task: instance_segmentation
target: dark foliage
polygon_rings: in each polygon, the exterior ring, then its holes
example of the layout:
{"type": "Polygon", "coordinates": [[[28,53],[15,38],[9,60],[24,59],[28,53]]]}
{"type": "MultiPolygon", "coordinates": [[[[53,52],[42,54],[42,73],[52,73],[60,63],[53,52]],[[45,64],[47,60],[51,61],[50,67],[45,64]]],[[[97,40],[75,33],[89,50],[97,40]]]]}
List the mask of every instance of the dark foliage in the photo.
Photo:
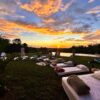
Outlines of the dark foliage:
{"type": "MultiPolygon", "coordinates": [[[[20,52],[22,46],[23,47],[24,47],[26,51],[26,53],[31,52],[29,53],[40,52],[43,54],[48,54],[48,53],[53,51],[57,51],[57,49],[55,48],[51,48],[53,49],[44,47],[39,48],[31,47],[27,47],[29,46],[25,43],[22,44],[21,40],[19,39],[15,39],[14,38],[13,43],[10,43],[8,39],[3,39],[5,38],[0,37],[0,52],[4,51],[8,53],[13,53],[20,52]]],[[[81,53],[87,53],[96,54],[94,53],[100,54],[100,44],[97,44],[93,45],[88,45],[87,47],[85,46],[74,46],[70,48],[65,48],[59,50],[62,52],[66,52],[81,53]]]]}

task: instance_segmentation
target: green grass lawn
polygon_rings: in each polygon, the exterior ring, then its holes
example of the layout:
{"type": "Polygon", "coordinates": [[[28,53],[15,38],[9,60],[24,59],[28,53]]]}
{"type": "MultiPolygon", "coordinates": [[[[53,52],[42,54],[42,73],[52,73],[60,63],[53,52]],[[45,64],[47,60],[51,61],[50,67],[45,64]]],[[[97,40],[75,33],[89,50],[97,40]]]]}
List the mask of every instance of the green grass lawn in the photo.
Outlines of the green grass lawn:
{"type": "MultiPolygon", "coordinates": [[[[7,86],[10,90],[10,94],[6,95],[10,97],[10,98],[5,99],[7,100],[65,100],[67,99],[66,95],[63,90],[61,84],[61,80],[54,72],[49,66],[43,67],[44,66],[40,66],[34,65],[36,64],[32,61],[13,61],[8,64],[4,73],[2,76],[2,78],[5,82],[7,86]]],[[[4,99],[2,98],[2,100],[6,100],[4,99]]]]}
{"type": "MultiPolygon", "coordinates": [[[[12,61],[7,65],[4,73],[0,75],[0,79],[4,81],[5,81],[6,86],[10,89],[8,93],[2,98],[0,98],[0,100],[68,100],[68,99],[62,87],[61,82],[61,78],[57,76],[51,67],[47,66],[37,66],[34,61],[31,61],[27,60],[25,61],[12,61]]],[[[92,66],[88,64],[88,60],[89,61],[94,58],[86,57],[74,57],[74,59],[73,60],[77,62],[77,63],[81,63],[87,65],[89,67],[91,67],[92,66]]],[[[71,58],[63,58],[67,61],[67,60],[71,60],[73,59],[71,58]]],[[[100,69],[100,65],[96,65],[95,67],[99,67],[100,69]]]]}

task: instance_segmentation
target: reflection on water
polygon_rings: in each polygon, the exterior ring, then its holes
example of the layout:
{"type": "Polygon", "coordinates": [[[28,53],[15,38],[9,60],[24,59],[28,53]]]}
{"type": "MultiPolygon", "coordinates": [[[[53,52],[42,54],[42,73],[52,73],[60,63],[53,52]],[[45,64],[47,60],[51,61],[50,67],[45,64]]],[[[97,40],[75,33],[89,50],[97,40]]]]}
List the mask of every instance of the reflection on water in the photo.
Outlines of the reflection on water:
{"type": "MultiPolygon", "coordinates": [[[[95,55],[91,54],[85,54],[77,53],[74,55],[78,56],[82,56],[91,57],[100,57],[100,55],[93,54],[95,55]]],[[[68,57],[72,56],[72,53],[66,53],[62,52],[61,51],[60,56],[64,57],[68,57]]],[[[52,55],[55,55],[55,52],[52,52],[52,55]]]]}
{"type": "MultiPolygon", "coordinates": [[[[62,52],[61,51],[60,56],[65,57],[69,57],[73,54],[71,53],[66,53],[62,52]]],[[[54,56],[56,52],[52,52],[53,57],[54,56]]]]}
{"type": "Polygon", "coordinates": [[[72,56],[72,53],[66,53],[62,52],[61,54],[60,52],[60,56],[64,57],[68,57],[72,56]]]}
{"type": "Polygon", "coordinates": [[[93,57],[100,57],[100,55],[95,55],[97,54],[92,55],[94,54],[77,54],[79,53],[75,54],[78,56],[82,56],[93,57]]]}

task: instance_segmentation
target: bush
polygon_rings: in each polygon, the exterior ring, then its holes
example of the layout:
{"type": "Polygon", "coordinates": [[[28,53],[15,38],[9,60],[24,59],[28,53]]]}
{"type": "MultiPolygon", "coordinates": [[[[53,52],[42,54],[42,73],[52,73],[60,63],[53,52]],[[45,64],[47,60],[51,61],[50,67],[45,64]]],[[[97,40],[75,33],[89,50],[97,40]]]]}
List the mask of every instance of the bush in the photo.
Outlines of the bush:
{"type": "Polygon", "coordinates": [[[11,60],[11,59],[4,60],[4,61],[0,59],[0,73],[3,73],[4,72],[7,65],[11,60]]]}
{"type": "Polygon", "coordinates": [[[4,72],[6,66],[6,62],[2,60],[0,60],[0,73],[4,72]]]}
{"type": "Polygon", "coordinates": [[[0,97],[4,96],[7,91],[7,90],[6,86],[5,86],[3,81],[0,81],[0,97]]]}

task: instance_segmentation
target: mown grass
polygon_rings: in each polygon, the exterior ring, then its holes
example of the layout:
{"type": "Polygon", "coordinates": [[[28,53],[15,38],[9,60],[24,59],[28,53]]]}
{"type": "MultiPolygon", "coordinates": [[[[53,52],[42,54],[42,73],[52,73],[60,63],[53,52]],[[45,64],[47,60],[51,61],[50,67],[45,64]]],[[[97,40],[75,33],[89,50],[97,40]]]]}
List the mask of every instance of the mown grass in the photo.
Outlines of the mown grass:
{"type": "MultiPolygon", "coordinates": [[[[68,99],[62,87],[61,82],[61,78],[57,76],[53,70],[53,69],[48,66],[37,66],[34,61],[30,61],[28,60],[24,61],[18,60],[20,61],[12,61],[7,65],[5,70],[3,74],[1,76],[0,74],[0,79],[4,81],[5,81],[6,86],[10,89],[7,95],[4,96],[6,97],[0,98],[0,100],[68,100],[68,99]]],[[[67,61],[68,60],[74,60],[75,62],[84,64],[90,67],[92,66],[87,62],[91,60],[94,58],[88,57],[75,57],[73,58],[63,58],[67,61]]],[[[94,66],[100,68],[100,64],[94,66]]]]}
{"type": "Polygon", "coordinates": [[[66,100],[67,98],[62,88],[61,84],[61,80],[54,72],[49,66],[43,67],[44,66],[40,66],[34,65],[36,64],[32,61],[13,61],[9,63],[6,68],[4,75],[3,74],[2,78],[5,82],[7,86],[10,90],[11,94],[10,95],[14,97],[12,98],[13,99],[9,98],[6,100],[66,100]]]}
{"type": "Polygon", "coordinates": [[[92,57],[87,57],[77,56],[72,59],[79,64],[83,64],[90,68],[95,67],[96,68],[100,68],[100,63],[93,63],[95,64],[88,63],[91,61],[96,58],[92,57]]]}

